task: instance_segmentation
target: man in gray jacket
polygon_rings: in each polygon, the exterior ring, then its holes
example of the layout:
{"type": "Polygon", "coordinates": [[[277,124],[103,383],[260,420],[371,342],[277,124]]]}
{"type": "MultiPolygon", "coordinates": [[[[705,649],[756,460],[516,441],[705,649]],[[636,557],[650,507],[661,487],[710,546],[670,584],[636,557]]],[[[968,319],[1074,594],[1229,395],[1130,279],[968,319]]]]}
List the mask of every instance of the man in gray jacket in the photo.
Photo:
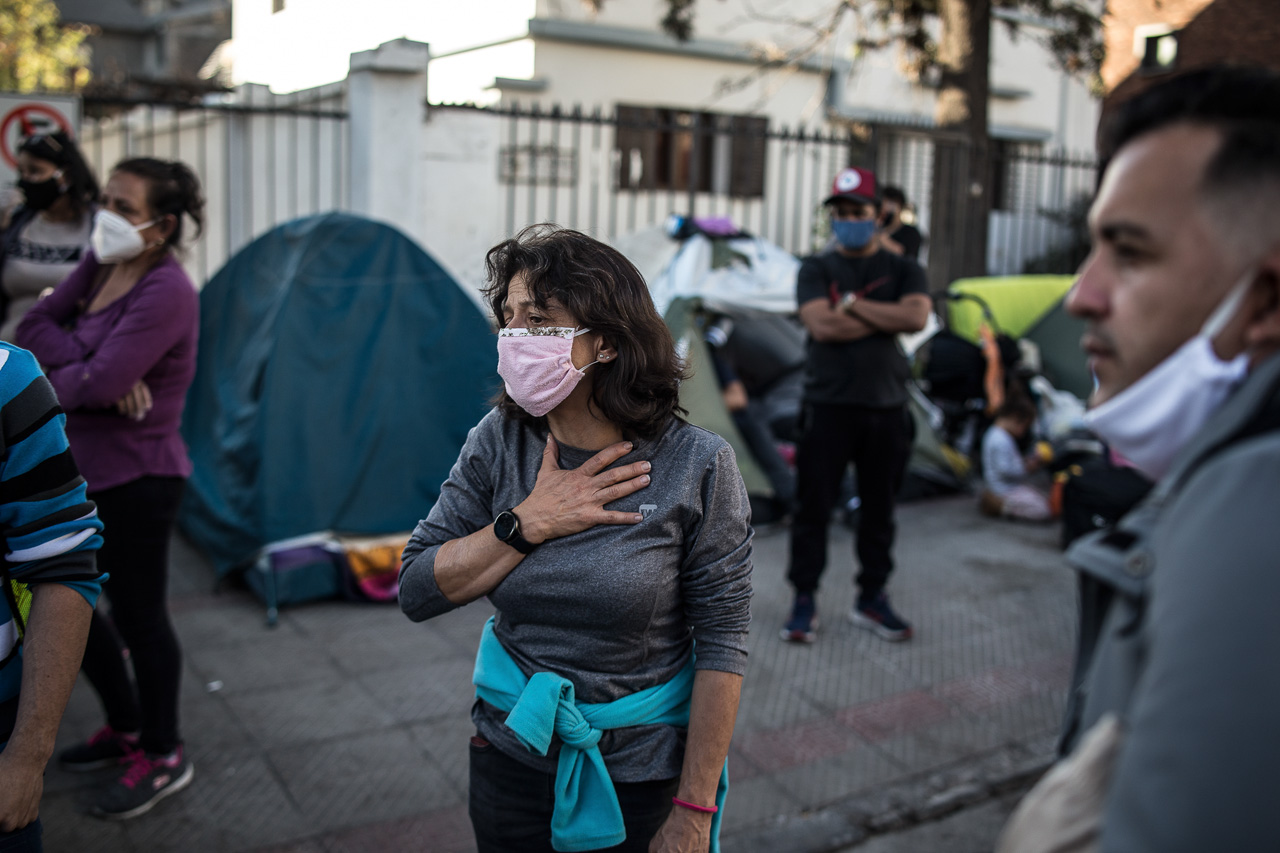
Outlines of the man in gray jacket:
{"type": "Polygon", "coordinates": [[[1089,219],[1095,245],[1066,304],[1089,323],[1083,342],[1098,382],[1089,418],[1098,434],[1158,483],[1150,496],[1112,530],[1092,534],[1071,547],[1067,559],[1081,575],[1081,638],[1063,740],[1064,759],[1026,799],[1006,831],[1001,850],[1204,851],[1280,850],[1280,475],[1280,75],[1270,71],[1221,68],[1195,72],[1160,84],[1121,107],[1103,133],[1104,176],[1089,219]]]}

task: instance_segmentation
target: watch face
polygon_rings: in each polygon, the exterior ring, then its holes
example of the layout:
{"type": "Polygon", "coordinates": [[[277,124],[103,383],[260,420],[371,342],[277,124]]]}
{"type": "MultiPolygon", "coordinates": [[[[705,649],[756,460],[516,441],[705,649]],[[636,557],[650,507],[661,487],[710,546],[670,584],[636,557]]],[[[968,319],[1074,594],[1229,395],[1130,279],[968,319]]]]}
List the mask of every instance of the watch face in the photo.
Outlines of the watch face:
{"type": "Polygon", "coordinates": [[[518,530],[518,520],[516,516],[509,511],[504,511],[497,516],[494,523],[494,531],[497,538],[503,541],[510,539],[518,530]]]}

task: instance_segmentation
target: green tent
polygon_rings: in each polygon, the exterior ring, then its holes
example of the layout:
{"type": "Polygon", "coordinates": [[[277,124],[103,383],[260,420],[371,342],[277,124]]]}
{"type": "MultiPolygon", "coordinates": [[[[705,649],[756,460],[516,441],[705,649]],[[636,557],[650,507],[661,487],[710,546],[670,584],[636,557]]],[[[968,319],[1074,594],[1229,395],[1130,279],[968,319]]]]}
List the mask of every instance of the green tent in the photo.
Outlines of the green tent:
{"type": "Polygon", "coordinates": [[[1085,326],[1085,322],[1066,313],[1063,300],[1075,281],[1075,276],[1049,275],[1014,276],[959,279],[950,286],[947,323],[953,333],[975,344],[979,342],[978,329],[985,322],[989,311],[997,330],[1015,339],[1025,339],[1035,344],[1040,352],[1042,373],[1056,387],[1070,392],[1083,400],[1092,390],[1092,378],[1079,345],[1085,326]]]}
{"type": "Polygon", "coordinates": [[[677,343],[677,348],[684,354],[690,375],[682,384],[680,390],[681,405],[688,410],[687,420],[721,436],[733,447],[748,494],[772,496],[773,490],[766,475],[755,461],[724,403],[706,341],[694,322],[695,313],[701,309],[701,300],[679,297],[669,305],[664,318],[677,343]]]}

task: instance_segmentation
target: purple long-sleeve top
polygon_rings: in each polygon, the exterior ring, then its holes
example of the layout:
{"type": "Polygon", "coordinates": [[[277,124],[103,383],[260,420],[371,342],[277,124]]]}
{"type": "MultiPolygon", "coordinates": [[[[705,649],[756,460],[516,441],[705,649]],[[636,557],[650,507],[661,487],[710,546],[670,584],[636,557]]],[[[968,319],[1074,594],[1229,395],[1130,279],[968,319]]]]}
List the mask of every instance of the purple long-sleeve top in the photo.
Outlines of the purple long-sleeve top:
{"type": "Polygon", "coordinates": [[[29,310],[16,330],[16,343],[32,352],[42,365],[67,415],[66,432],[75,459],[92,493],[127,483],[144,476],[190,476],[192,465],[179,430],[186,393],[195,373],[198,331],[198,293],[176,258],[168,256],[147,272],[127,294],[98,311],[86,313],[103,267],[90,252],[85,259],[52,293],[29,310]],[[114,405],[142,379],[149,388],[154,406],[139,422],[119,413],[114,405]]]}

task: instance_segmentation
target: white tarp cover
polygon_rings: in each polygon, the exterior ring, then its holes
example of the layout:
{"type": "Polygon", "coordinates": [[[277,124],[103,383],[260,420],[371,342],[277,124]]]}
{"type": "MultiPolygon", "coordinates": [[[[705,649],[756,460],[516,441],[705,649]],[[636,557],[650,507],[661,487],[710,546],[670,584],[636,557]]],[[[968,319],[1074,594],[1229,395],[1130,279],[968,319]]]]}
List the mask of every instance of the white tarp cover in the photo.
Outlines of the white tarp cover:
{"type": "Polygon", "coordinates": [[[717,269],[712,268],[713,245],[711,239],[699,234],[686,239],[670,261],[656,278],[649,279],[650,290],[659,313],[664,315],[671,302],[678,298],[697,298],[710,308],[747,308],[777,313],[792,313],[796,312],[795,287],[800,261],[782,248],[759,238],[734,238],[724,241],[729,250],[740,257],[717,269]]]}

